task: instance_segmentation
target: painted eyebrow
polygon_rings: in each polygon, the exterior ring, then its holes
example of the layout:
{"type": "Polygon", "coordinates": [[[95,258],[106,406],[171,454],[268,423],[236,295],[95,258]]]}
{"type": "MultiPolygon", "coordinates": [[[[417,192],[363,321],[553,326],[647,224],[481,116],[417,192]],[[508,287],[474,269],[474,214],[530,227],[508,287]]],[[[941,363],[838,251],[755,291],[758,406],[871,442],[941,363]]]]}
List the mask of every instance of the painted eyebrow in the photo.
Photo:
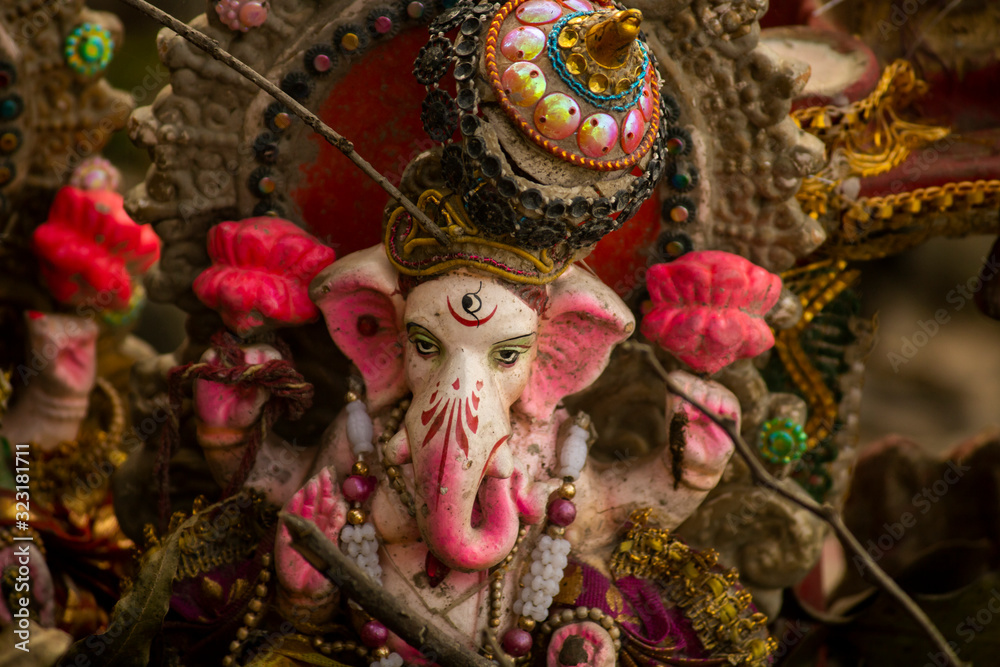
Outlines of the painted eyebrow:
{"type": "Polygon", "coordinates": [[[526,334],[499,341],[498,341],[492,345],[497,345],[513,343],[536,336],[535,332],[526,334]]]}
{"type": "Polygon", "coordinates": [[[408,334],[412,333],[413,330],[419,330],[425,332],[433,337],[434,335],[430,330],[423,326],[413,322],[410,322],[405,325],[408,334]]]}

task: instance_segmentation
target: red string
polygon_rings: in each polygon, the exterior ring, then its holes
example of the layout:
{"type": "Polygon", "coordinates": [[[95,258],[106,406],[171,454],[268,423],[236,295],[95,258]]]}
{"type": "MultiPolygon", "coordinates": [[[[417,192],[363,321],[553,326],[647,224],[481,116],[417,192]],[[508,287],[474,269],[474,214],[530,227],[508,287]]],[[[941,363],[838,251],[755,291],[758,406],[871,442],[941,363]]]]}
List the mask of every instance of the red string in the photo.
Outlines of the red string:
{"type": "Polygon", "coordinates": [[[213,363],[198,362],[172,368],[168,374],[167,381],[170,410],[170,419],[163,430],[154,473],[159,483],[159,508],[161,533],[166,531],[170,513],[169,484],[169,462],[180,443],[180,421],[184,399],[192,396],[194,381],[200,379],[252,390],[262,388],[270,391],[270,397],[263,407],[261,416],[256,427],[250,430],[245,450],[239,466],[223,492],[223,498],[230,496],[242,487],[251,471],[260,447],[275,422],[283,416],[291,420],[298,420],[312,404],[314,389],[292,365],[290,349],[281,340],[273,339],[267,342],[276,348],[283,358],[252,365],[245,363],[241,344],[247,343],[227,332],[221,331],[214,335],[211,341],[219,356],[213,363]]]}

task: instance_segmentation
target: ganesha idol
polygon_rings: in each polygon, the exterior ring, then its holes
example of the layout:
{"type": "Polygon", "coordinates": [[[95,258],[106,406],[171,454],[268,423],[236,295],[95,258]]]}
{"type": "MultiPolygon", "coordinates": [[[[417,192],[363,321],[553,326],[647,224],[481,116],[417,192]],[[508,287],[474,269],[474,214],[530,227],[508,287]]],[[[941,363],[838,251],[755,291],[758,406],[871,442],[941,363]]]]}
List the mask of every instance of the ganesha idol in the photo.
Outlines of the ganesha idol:
{"type": "MultiPolygon", "coordinates": [[[[641,13],[578,1],[516,0],[501,7],[460,5],[437,17],[414,72],[428,90],[423,123],[433,139],[445,143],[412,161],[401,188],[427,216],[422,220],[394,201],[386,207],[381,244],[338,258],[288,221],[267,217],[220,224],[208,234],[213,265],[195,281],[194,291],[239,337],[239,350],[210,348],[201,366],[223,370],[194,379],[193,403],[198,441],[220,488],[242,487],[271,505],[311,520],[381,588],[470,651],[523,664],[576,665],[767,664],[773,644],[748,594],[712,551],[693,551],[672,533],[718,482],[733,451],[729,438],[702,413],[676,395],[666,401],[671,446],[625,466],[599,463],[587,456],[597,434],[584,413],[570,414],[561,401],[587,387],[606,369],[612,350],[636,332],[635,316],[617,295],[580,262],[601,238],[624,224],[649,193],[672,157],[668,142],[684,142],[676,111],[662,94],[653,56],[638,36],[641,13]],[[267,385],[249,389],[220,380],[228,362],[253,370],[291,361],[268,329],[303,322],[312,312],[323,317],[332,340],[355,367],[346,407],[315,446],[288,443],[261,426],[275,397],[267,385]],[[457,95],[445,93],[433,53],[456,53],[457,95]],[[454,43],[444,36],[459,27],[454,43]]],[[[428,665],[437,663],[434,647],[409,644],[359,607],[293,549],[288,529],[280,522],[241,626],[228,636],[223,664],[428,665]]],[[[780,279],[733,255],[694,252],[656,270],[648,334],[697,369],[713,369],[768,347],[762,316],[778,299],[780,279]]],[[[692,373],[675,371],[671,377],[694,399],[723,417],[739,422],[739,402],[726,388],[692,373]]],[[[179,604],[176,585],[173,609],[192,623],[208,616],[192,608],[191,586],[179,604]]]]}
{"type": "Polygon", "coordinates": [[[19,299],[8,299],[0,308],[7,323],[16,315],[23,325],[10,327],[9,340],[24,343],[8,369],[10,406],[0,414],[0,567],[7,577],[30,560],[30,599],[3,584],[5,595],[0,604],[0,629],[4,633],[0,664],[51,665],[74,637],[82,637],[106,627],[122,578],[128,574],[133,556],[131,541],[120,531],[111,503],[109,484],[111,474],[124,459],[125,407],[111,382],[98,375],[98,342],[102,321],[113,326],[132,313],[143,298],[135,279],[159,257],[159,241],[151,229],[137,224],[124,212],[121,196],[113,191],[118,172],[101,158],[86,160],[71,176],[70,183],[56,192],[47,218],[33,229],[29,243],[40,269],[40,284],[25,283],[19,299]],[[15,616],[27,606],[33,611],[31,634],[41,649],[27,658],[6,641],[12,632],[23,642],[24,626],[15,616]]]}

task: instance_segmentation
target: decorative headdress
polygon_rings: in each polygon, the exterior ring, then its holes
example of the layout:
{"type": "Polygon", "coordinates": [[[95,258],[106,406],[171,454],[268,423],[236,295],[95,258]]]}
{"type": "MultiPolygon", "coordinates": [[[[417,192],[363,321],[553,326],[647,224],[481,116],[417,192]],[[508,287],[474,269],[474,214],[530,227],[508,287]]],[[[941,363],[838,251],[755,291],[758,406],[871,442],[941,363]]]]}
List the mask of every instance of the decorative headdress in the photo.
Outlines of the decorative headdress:
{"type": "MultiPolygon", "coordinates": [[[[85,306],[119,313],[111,318],[119,324],[135,316],[144,299],[144,291],[138,278],[160,257],[160,241],[151,227],[138,224],[124,211],[123,197],[112,190],[100,188],[85,189],[71,185],[62,188],[57,192],[47,220],[35,229],[32,236],[32,247],[39,261],[43,283],[55,299],[65,305],[85,306]]],[[[74,174],[73,181],[85,185],[88,181],[106,185],[112,184],[118,176],[114,169],[103,170],[98,162],[90,161],[74,174]]]]}
{"type": "Polygon", "coordinates": [[[431,37],[414,63],[414,75],[427,89],[421,120],[430,138],[446,144],[439,160],[441,187],[418,192],[420,206],[448,235],[451,245],[444,247],[399,207],[388,208],[384,240],[390,260],[405,275],[427,275],[469,265],[524,283],[544,284],[556,278],[573,260],[627,221],[650,195],[670,157],[666,140],[684,136],[682,129],[669,127],[680,115],[675,101],[661,94],[655,60],[639,34],[640,11],[592,4],[587,0],[510,0],[497,11],[492,3],[463,2],[439,15],[430,28],[431,37]],[[441,84],[452,64],[457,93],[454,98],[441,84]]]}

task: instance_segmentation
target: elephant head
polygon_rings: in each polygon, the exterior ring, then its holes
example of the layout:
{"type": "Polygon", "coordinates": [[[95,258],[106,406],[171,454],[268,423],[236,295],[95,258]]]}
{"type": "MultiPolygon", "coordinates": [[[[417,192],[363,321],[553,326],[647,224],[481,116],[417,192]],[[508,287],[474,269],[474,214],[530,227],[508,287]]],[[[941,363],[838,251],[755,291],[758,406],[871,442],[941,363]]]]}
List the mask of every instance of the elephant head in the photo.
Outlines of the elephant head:
{"type": "Polygon", "coordinates": [[[4,416],[1,433],[13,442],[33,442],[44,450],[55,450],[63,441],[76,439],[80,427],[87,415],[89,406],[89,396],[96,383],[98,326],[91,320],[77,315],[44,313],[36,311],[26,311],[25,316],[29,351],[24,363],[18,366],[19,391],[12,407],[4,416]]]}
{"type": "Polygon", "coordinates": [[[404,295],[397,272],[389,263],[381,246],[347,256],[321,272],[312,285],[312,296],[323,313],[333,340],[358,367],[366,383],[368,408],[376,412],[413,393],[403,426],[385,449],[391,464],[413,463],[418,527],[429,550],[446,566],[465,571],[483,570],[501,561],[514,545],[522,516],[528,512],[515,494],[516,451],[511,442],[511,414],[518,413],[537,424],[550,421],[561,398],[587,387],[605,368],[612,348],[633,332],[633,315],[609,288],[586,272],[571,268],[549,286],[527,287],[472,269],[456,269],[415,285],[404,295]]]}
{"type": "Polygon", "coordinates": [[[96,350],[98,327],[92,320],[77,316],[62,314],[50,314],[27,310],[25,314],[32,365],[40,366],[37,379],[48,395],[84,397],[93,389],[97,373],[96,350]]]}

